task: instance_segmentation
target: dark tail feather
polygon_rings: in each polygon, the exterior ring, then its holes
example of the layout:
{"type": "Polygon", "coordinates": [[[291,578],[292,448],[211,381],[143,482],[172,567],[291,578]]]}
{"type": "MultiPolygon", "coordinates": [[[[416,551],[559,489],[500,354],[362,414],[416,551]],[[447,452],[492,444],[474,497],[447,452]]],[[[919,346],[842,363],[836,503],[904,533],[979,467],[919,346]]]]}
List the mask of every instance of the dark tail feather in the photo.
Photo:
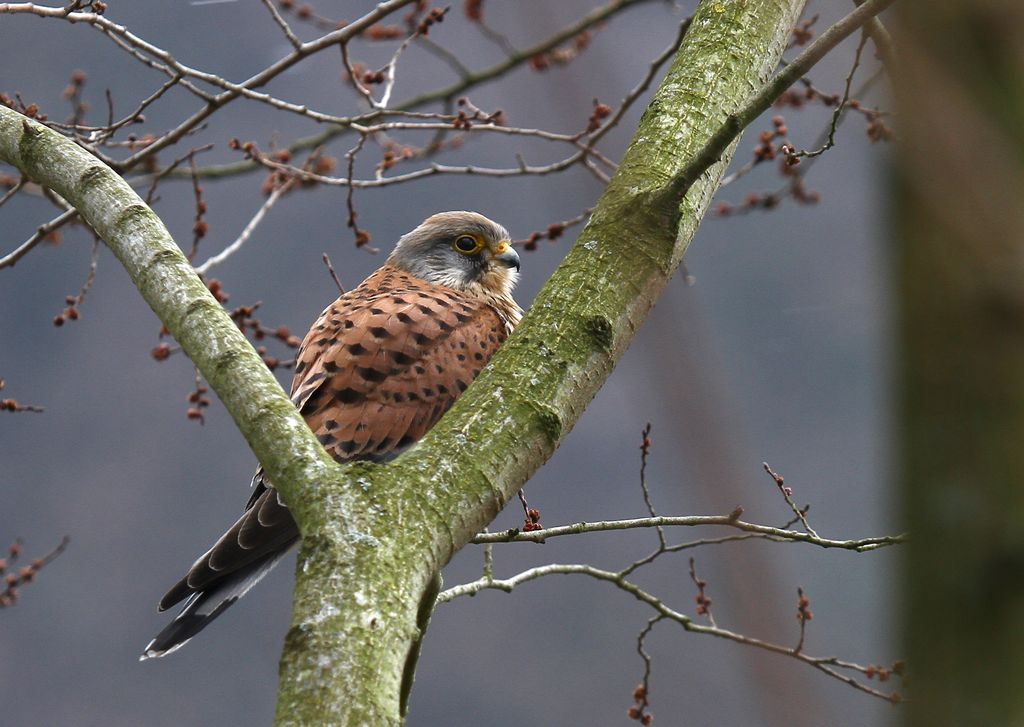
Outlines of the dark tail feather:
{"type": "Polygon", "coordinates": [[[185,602],[183,609],[173,621],[161,631],[145,648],[140,660],[162,657],[180,648],[240,598],[272,569],[286,553],[286,551],[273,553],[229,575],[206,590],[193,593],[185,602]]]}

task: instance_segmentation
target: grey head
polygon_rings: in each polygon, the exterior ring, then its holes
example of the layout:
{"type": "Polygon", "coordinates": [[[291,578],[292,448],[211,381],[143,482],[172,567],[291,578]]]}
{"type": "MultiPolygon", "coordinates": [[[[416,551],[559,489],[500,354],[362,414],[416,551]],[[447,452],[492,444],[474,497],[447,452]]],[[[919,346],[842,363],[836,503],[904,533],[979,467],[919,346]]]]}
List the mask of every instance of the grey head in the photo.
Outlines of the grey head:
{"type": "Polygon", "coordinates": [[[435,214],[427,219],[415,229],[401,237],[387,262],[425,281],[455,289],[507,297],[515,284],[520,266],[519,256],[511,246],[508,232],[500,225],[478,213],[465,211],[451,211],[435,214]]]}

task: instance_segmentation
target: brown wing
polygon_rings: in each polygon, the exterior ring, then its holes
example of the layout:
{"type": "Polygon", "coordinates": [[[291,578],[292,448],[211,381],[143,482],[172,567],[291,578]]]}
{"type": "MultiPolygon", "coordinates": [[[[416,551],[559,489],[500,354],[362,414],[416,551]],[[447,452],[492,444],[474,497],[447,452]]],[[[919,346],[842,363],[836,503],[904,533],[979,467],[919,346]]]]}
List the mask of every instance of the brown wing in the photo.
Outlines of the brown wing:
{"type": "MultiPolygon", "coordinates": [[[[387,265],[328,307],[314,324],[299,349],[292,387],[292,399],[327,451],[340,462],[355,459],[387,460],[420,439],[470,384],[507,336],[505,323],[489,305],[451,289],[428,284],[387,265]]],[[[256,488],[242,517],[160,602],[161,609],[285,548],[298,539],[297,527],[276,493],[257,472],[256,488]]]]}

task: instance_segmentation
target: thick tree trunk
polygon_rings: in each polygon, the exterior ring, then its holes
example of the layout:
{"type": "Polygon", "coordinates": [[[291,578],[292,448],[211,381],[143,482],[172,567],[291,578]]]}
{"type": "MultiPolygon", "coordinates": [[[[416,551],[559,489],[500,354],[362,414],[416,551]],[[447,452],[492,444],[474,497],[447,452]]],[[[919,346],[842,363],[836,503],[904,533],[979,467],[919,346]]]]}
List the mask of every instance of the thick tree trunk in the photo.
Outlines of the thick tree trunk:
{"type": "Polygon", "coordinates": [[[666,192],[678,188],[678,175],[728,119],[759,89],[775,67],[804,0],[717,0],[702,4],[619,169],[589,223],[516,332],[459,402],[419,445],[387,467],[359,464],[340,468],[326,456],[261,361],[198,279],[157,218],[122,180],[69,140],[0,106],[0,157],[65,197],[99,233],[128,270],[144,297],[210,382],[290,506],[303,533],[292,625],[283,654],[277,724],[393,725],[400,722],[399,706],[408,655],[419,637],[420,604],[436,573],[504,504],[554,450],[607,377],[680,262],[718,184],[732,147],[692,183],[682,201],[666,192]]]}
{"type": "Polygon", "coordinates": [[[903,498],[912,537],[906,564],[907,597],[904,617],[913,683],[908,723],[922,727],[1024,724],[1024,464],[1024,111],[1024,6],[1017,0],[954,0],[944,3],[915,2],[905,7],[900,41],[901,185],[897,208],[901,239],[898,291],[902,306],[901,339],[903,498]]]}

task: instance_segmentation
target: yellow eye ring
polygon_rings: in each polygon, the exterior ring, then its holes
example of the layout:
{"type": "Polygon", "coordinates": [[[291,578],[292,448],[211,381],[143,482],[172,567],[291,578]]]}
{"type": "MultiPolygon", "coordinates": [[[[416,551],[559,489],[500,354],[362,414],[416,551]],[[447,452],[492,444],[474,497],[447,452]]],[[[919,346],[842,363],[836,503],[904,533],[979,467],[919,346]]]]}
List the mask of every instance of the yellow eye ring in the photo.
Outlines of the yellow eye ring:
{"type": "Polygon", "coordinates": [[[455,250],[463,254],[470,255],[478,253],[483,249],[484,245],[483,241],[470,235],[463,235],[456,238],[452,245],[455,250]]]}

